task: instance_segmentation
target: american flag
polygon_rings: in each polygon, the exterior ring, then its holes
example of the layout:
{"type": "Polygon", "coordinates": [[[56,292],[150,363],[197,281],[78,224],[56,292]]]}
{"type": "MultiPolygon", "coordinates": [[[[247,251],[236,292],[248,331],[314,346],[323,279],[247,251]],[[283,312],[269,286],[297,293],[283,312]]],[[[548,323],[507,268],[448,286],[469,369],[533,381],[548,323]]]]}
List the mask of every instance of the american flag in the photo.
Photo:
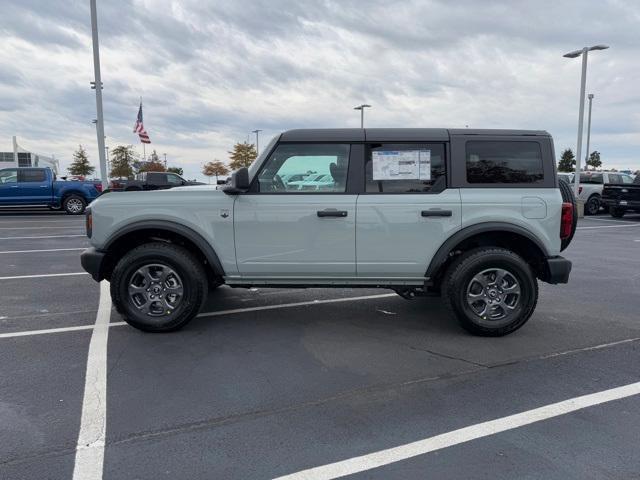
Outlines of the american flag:
{"type": "Polygon", "coordinates": [[[136,122],[134,127],[133,132],[138,134],[140,139],[141,143],[150,144],[150,139],[144,127],[143,122],[142,104],[140,103],[139,109],[136,122]]]}

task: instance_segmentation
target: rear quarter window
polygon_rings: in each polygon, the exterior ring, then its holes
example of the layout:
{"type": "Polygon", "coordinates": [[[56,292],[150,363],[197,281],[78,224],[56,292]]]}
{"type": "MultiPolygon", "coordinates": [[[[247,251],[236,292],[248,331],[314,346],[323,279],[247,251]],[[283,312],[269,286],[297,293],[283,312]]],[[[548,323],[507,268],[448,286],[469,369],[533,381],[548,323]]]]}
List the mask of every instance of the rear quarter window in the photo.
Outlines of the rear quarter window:
{"type": "Polygon", "coordinates": [[[466,170],[467,182],[471,184],[535,184],[544,182],[543,160],[539,142],[517,141],[467,141],[466,146],[466,170]]]}

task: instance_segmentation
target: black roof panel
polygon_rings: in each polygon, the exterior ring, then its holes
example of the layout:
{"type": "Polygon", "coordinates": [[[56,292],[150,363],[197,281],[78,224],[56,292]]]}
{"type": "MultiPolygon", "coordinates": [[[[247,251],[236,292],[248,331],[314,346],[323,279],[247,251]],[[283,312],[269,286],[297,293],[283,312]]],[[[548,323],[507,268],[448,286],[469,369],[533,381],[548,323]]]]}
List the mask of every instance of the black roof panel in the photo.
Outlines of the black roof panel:
{"type": "Polygon", "coordinates": [[[284,131],[279,141],[286,142],[352,142],[373,141],[379,142],[386,141],[448,141],[451,135],[520,136],[551,136],[548,132],[541,130],[478,129],[410,128],[370,128],[366,129],[352,128],[341,128],[337,129],[299,129],[284,131]]]}

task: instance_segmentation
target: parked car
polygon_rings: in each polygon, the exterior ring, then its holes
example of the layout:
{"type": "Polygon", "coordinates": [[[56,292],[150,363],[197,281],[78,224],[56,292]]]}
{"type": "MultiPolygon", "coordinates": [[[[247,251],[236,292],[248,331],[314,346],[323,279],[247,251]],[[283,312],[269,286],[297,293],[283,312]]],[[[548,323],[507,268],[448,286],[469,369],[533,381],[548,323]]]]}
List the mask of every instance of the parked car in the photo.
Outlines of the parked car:
{"type": "Polygon", "coordinates": [[[99,196],[102,189],[100,182],[88,181],[57,181],[52,169],[46,168],[21,167],[0,169],[0,207],[21,207],[44,206],[54,209],[63,209],[69,214],[75,215],[83,213],[86,206],[99,196]]]}
{"type": "MultiPolygon", "coordinates": [[[[594,215],[598,213],[601,207],[605,206],[601,200],[604,186],[606,184],[633,183],[633,177],[624,173],[614,172],[592,172],[588,171],[580,173],[580,182],[578,199],[584,202],[584,211],[585,215],[594,215]]],[[[574,179],[573,177],[570,182],[573,183],[574,179]]]]}
{"type": "Polygon", "coordinates": [[[626,177],[622,178],[623,182],[616,184],[609,184],[604,186],[602,197],[603,203],[608,206],[610,214],[614,217],[619,218],[623,217],[626,212],[632,211],[640,214],[640,176],[636,176],[631,184],[626,177]]]}
{"type": "Polygon", "coordinates": [[[136,175],[134,180],[112,179],[109,185],[109,191],[129,191],[152,190],[167,189],[179,186],[204,185],[204,183],[190,180],[186,180],[177,174],[168,172],[144,172],[136,175]]]}
{"type": "Polygon", "coordinates": [[[275,137],[249,169],[243,167],[233,174],[232,183],[221,191],[185,187],[164,191],[103,196],[87,212],[87,233],[92,246],[81,255],[83,268],[97,281],[109,279],[113,304],[129,324],[142,330],[160,332],[179,329],[198,314],[209,289],[225,283],[234,287],[389,287],[405,298],[438,294],[463,327],[478,335],[499,336],[518,330],[532,315],[538,298],[538,280],[553,284],[568,282],[572,263],[559,254],[571,242],[577,219],[571,188],[556,179],[552,137],[545,131],[447,129],[333,129],[287,131],[275,137]],[[285,183],[278,172],[291,172],[293,164],[305,172],[311,168],[331,172],[332,186],[324,190],[300,190],[285,183]]]}
{"type": "Polygon", "coordinates": [[[568,183],[572,183],[575,176],[574,173],[557,173],[558,179],[563,180],[568,183]]]}

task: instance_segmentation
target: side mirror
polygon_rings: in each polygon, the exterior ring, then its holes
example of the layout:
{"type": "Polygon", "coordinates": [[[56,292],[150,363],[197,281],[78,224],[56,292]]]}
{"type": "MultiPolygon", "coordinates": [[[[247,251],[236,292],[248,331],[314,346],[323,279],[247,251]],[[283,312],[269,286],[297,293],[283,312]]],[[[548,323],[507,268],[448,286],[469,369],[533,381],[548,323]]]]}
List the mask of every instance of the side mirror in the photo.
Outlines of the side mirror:
{"type": "Polygon", "coordinates": [[[224,192],[231,195],[246,192],[249,188],[250,185],[248,169],[245,167],[243,167],[234,172],[231,179],[231,185],[223,189],[224,192]]]}

